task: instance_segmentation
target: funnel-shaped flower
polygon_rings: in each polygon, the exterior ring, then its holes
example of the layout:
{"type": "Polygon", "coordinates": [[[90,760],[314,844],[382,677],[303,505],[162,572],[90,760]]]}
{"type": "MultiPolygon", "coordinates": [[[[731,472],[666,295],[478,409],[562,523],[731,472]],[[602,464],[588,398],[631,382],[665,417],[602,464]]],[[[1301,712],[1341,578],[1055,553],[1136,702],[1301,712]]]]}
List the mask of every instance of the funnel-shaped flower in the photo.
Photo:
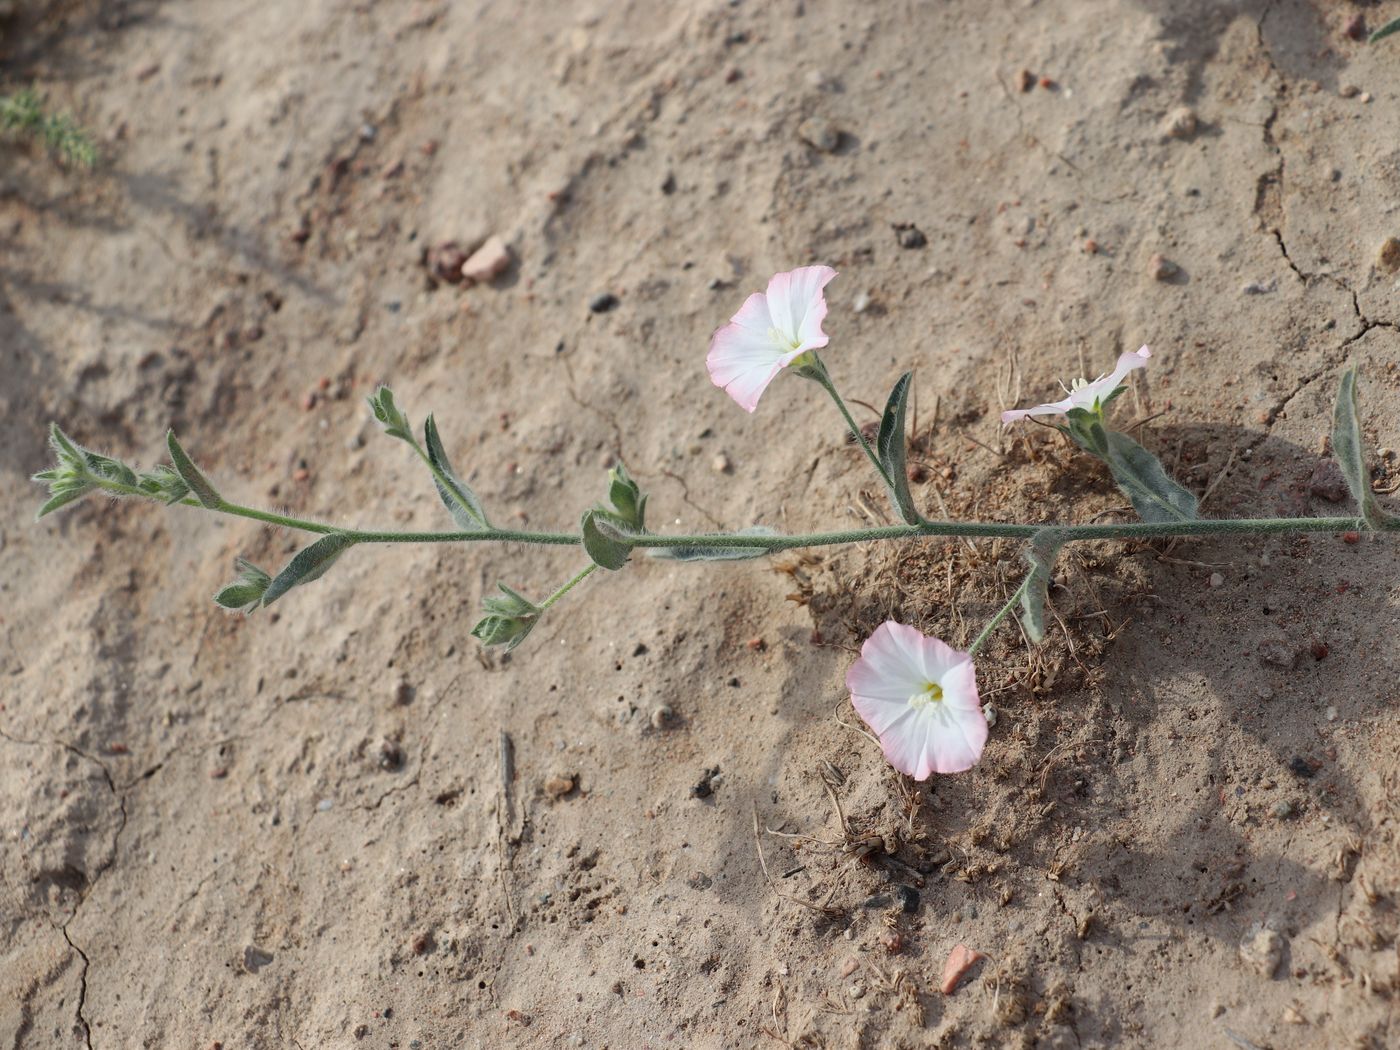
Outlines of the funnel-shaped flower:
{"type": "Polygon", "coordinates": [[[780,371],[807,352],[826,346],[829,341],[821,326],[828,310],[822,289],[838,274],[828,266],[812,266],[774,275],[764,293],[753,293],[728,323],[713,334],[706,363],[712,381],[727,392],[743,408],[753,413],[763,392],[780,371]]]}
{"type": "Polygon", "coordinates": [[[1150,347],[1144,346],[1135,352],[1121,354],[1113,371],[1092,381],[1077,379],[1066,389],[1068,396],[1057,402],[1044,404],[1028,409],[1002,412],[1001,421],[1007,424],[1032,416],[1064,414],[1076,408],[1097,412],[1108,403],[1131,371],[1144,367],[1151,356],[1150,347]]]}
{"type": "Polygon", "coordinates": [[[978,762],[988,735],[986,718],[980,705],[971,655],[895,621],[886,621],[864,642],[860,657],[848,672],[846,680],[856,711],[878,737],[885,757],[896,769],[919,780],[927,780],[932,773],[955,773],[967,770],[978,762]]]}

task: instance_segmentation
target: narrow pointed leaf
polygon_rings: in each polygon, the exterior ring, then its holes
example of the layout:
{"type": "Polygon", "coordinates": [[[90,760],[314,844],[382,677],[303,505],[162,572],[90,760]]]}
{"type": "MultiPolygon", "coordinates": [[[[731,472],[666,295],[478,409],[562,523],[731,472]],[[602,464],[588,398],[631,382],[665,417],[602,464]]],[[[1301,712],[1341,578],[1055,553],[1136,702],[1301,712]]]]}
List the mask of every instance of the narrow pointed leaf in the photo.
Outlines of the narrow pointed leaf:
{"type": "Polygon", "coordinates": [[[1120,489],[1127,495],[1142,520],[1149,523],[1167,523],[1195,520],[1197,516],[1197,498],[1168,475],[1157,458],[1126,435],[1116,431],[1106,430],[1097,424],[1093,427],[1095,443],[1101,442],[1105,452],[1103,457],[1120,489]]]}
{"type": "Polygon", "coordinates": [[[1032,643],[1038,643],[1043,639],[1045,631],[1045,610],[1049,595],[1049,587],[1054,563],[1065,542],[1065,535],[1054,530],[1047,529],[1036,534],[1028,546],[1025,555],[1030,568],[1029,575],[1021,595],[1021,610],[1020,619],[1028,637],[1032,643]]]}
{"type": "Polygon", "coordinates": [[[203,507],[217,509],[223,502],[218,492],[205,476],[194,464],[178,441],[173,430],[169,430],[167,436],[167,446],[176,471],[203,507]]]}
{"type": "Polygon", "coordinates": [[[581,529],[583,547],[593,562],[603,568],[615,571],[621,568],[627,561],[631,548],[615,522],[600,521],[598,511],[590,510],[583,515],[581,529]]]}
{"type": "MultiPolygon", "coordinates": [[[[705,562],[747,560],[764,556],[771,552],[767,549],[759,547],[713,547],[693,546],[684,546],[647,548],[649,555],[655,558],[686,562],[705,562]]],[[[774,536],[779,534],[768,526],[756,525],[738,531],[735,535],[744,536],[774,536]]]]}
{"type": "Polygon", "coordinates": [[[1368,42],[1373,44],[1387,37],[1400,31],[1400,18],[1396,18],[1381,27],[1369,35],[1368,42]]]}
{"type": "Polygon", "coordinates": [[[908,485],[906,458],[905,415],[912,373],[906,372],[898,380],[889,397],[877,438],[877,457],[888,475],[893,486],[890,496],[898,515],[908,524],[916,524],[921,520],[908,485]]]}
{"type": "Polygon", "coordinates": [[[1383,527],[1391,516],[1382,511],[1372,491],[1364,457],[1364,443],[1360,425],[1356,383],[1356,369],[1350,369],[1342,377],[1334,410],[1334,425],[1332,437],[1333,452],[1353,496],[1367,525],[1372,528],[1383,527]]]}
{"type": "Polygon", "coordinates": [[[458,525],[465,531],[479,531],[491,528],[477,495],[455,473],[443,446],[433,417],[430,413],[424,424],[426,451],[431,463],[442,476],[434,478],[438,494],[458,525]]]}
{"type": "Polygon", "coordinates": [[[262,605],[266,608],[292,588],[314,581],[324,574],[344,551],[355,544],[356,540],[342,533],[333,533],[323,537],[297,553],[269,584],[262,598],[262,605]]]}
{"type": "Polygon", "coordinates": [[[50,433],[51,444],[60,461],[73,465],[81,464],[85,461],[83,454],[79,447],[55,424],[51,424],[50,433]]]}
{"type": "Polygon", "coordinates": [[[40,519],[53,512],[85,496],[92,489],[88,488],[80,488],[53,495],[39,510],[36,515],[36,520],[40,519]]]}

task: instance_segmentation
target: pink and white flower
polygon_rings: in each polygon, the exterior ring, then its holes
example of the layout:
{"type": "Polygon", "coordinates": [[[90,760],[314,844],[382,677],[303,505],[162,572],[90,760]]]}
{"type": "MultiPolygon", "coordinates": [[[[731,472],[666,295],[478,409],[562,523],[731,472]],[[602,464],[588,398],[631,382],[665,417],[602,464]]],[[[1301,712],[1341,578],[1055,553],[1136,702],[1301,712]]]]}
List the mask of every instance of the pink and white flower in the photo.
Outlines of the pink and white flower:
{"type": "Polygon", "coordinates": [[[1078,408],[1093,412],[1098,411],[1116,389],[1122,385],[1128,374],[1134,370],[1145,367],[1152,353],[1147,345],[1134,352],[1121,354],[1114,370],[1092,381],[1077,379],[1066,389],[1067,397],[1057,402],[1044,404],[1028,409],[1002,412],[1001,421],[1007,424],[1032,416],[1065,414],[1072,409],[1078,408]]]}
{"type": "Polygon", "coordinates": [[[887,620],[864,642],[860,657],[848,672],[846,681],[856,711],[877,736],[886,759],[901,772],[923,781],[933,773],[962,773],[979,762],[988,734],[987,720],[979,701],[972,656],[908,626],[887,620]]]}
{"type": "Polygon", "coordinates": [[[711,379],[746,410],[753,413],[764,390],[780,371],[808,352],[826,346],[829,340],[821,326],[828,309],[822,290],[838,273],[828,266],[809,266],[774,275],[765,292],[751,294],[729,323],[714,332],[707,357],[707,366],[711,379]]]}

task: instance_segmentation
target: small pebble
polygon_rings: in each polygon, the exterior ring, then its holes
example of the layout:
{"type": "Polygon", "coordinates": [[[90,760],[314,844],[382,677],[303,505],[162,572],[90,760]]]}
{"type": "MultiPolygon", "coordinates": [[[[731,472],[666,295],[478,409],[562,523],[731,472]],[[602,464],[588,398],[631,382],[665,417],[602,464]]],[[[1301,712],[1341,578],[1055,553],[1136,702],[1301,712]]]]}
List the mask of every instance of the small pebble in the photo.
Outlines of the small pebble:
{"type": "Polygon", "coordinates": [[[895,230],[900,247],[907,249],[918,249],[927,246],[927,238],[914,224],[910,223],[894,224],[895,230]]]}
{"type": "Polygon", "coordinates": [[[1356,85],[1348,83],[1341,86],[1339,90],[1339,95],[1344,98],[1354,98],[1360,94],[1360,90],[1356,85]]]}
{"type": "Polygon", "coordinates": [[[855,972],[860,963],[853,957],[848,957],[843,964],[840,971],[840,976],[844,978],[848,977],[855,972]]]}
{"type": "Polygon", "coordinates": [[[1309,493],[1334,503],[1349,499],[1349,487],[1339,465],[1330,457],[1319,461],[1314,468],[1309,480],[1309,493]]]}
{"type": "Polygon", "coordinates": [[[1182,106],[1172,110],[1165,115],[1159,126],[1162,138],[1183,140],[1190,139],[1198,131],[1199,123],[1196,113],[1189,107],[1182,106]]]}
{"type": "Polygon", "coordinates": [[[575,779],[573,774],[553,774],[544,780],[543,789],[547,795],[556,799],[561,798],[574,790],[575,786],[575,779]]]}
{"type": "Polygon", "coordinates": [[[1393,236],[1388,238],[1378,247],[1377,260],[1379,266],[1388,271],[1393,272],[1400,268],[1400,240],[1393,236]]]}
{"type": "Polygon", "coordinates": [[[950,953],[945,964],[940,987],[944,995],[952,995],[965,975],[972,966],[986,957],[983,953],[969,948],[963,944],[957,944],[950,953]]]}
{"type": "Polygon", "coordinates": [[[392,695],[394,703],[399,706],[405,706],[411,703],[414,698],[415,691],[412,685],[405,679],[400,679],[394,686],[392,695]]]}
{"type": "Polygon", "coordinates": [[[712,468],[717,473],[724,474],[728,474],[732,472],[732,464],[728,456],[725,453],[721,452],[715,455],[712,461],[712,468]]]}
{"type": "Polygon", "coordinates": [[[1268,294],[1276,291],[1278,284],[1277,279],[1275,278],[1265,282],[1256,281],[1247,283],[1243,285],[1241,290],[1243,294],[1250,295],[1257,295],[1268,294]]]}
{"type": "Polygon", "coordinates": [[[1291,818],[1296,813],[1296,808],[1293,802],[1288,800],[1278,800],[1271,808],[1271,812],[1274,817],[1279,820],[1283,820],[1291,818]]]}
{"type": "Polygon", "coordinates": [[[1336,721],[1339,715],[1338,708],[1334,705],[1328,705],[1325,711],[1325,719],[1330,722],[1336,721]]]}
{"type": "Polygon", "coordinates": [[[983,705],[983,713],[986,720],[988,729],[994,728],[997,723],[998,715],[996,707],[990,702],[983,705]]]}
{"type": "Polygon", "coordinates": [[[489,282],[509,268],[511,261],[511,255],[503,240],[498,236],[492,235],[473,254],[461,264],[460,273],[463,279],[474,282],[489,282]]]}
{"type": "Polygon", "coordinates": [[[668,705],[663,704],[658,706],[652,711],[650,719],[651,724],[654,729],[664,729],[669,723],[674,715],[673,709],[668,705]]]}
{"type": "Polygon", "coordinates": [[[1035,86],[1037,79],[1035,75],[1028,69],[1022,68],[1017,75],[1016,84],[1019,91],[1023,93],[1029,93],[1035,86]]]}
{"type": "Polygon", "coordinates": [[[851,984],[849,990],[849,994],[852,999],[861,999],[865,994],[865,986],[859,982],[851,984]]]}
{"type": "Polygon", "coordinates": [[[813,117],[800,122],[796,132],[800,139],[819,151],[829,153],[834,152],[840,145],[842,134],[835,124],[825,118],[813,117]]]}
{"type": "Polygon", "coordinates": [[[333,807],[334,803],[333,799],[326,798],[319,801],[317,805],[317,810],[320,812],[329,812],[333,807]]]}
{"type": "Polygon", "coordinates": [[[1348,38],[1355,41],[1360,41],[1366,38],[1367,34],[1366,20],[1363,14],[1358,12],[1352,14],[1343,25],[1343,34],[1348,38]]]}
{"type": "Polygon", "coordinates": [[[611,292],[605,292],[594,295],[588,302],[588,309],[594,313],[605,313],[614,309],[620,304],[619,298],[611,292]]]}
{"type": "Polygon", "coordinates": [[[1180,273],[1180,267],[1160,253],[1156,253],[1149,258],[1148,269],[1149,275],[1155,280],[1164,282],[1169,281],[1180,273]]]}
{"type": "Polygon", "coordinates": [[[1221,573],[1217,572],[1211,574],[1209,581],[1210,588],[1214,589],[1218,589],[1224,585],[1225,579],[1221,573]]]}
{"type": "Polygon", "coordinates": [[[863,313],[869,308],[871,301],[871,297],[868,291],[862,290],[856,294],[853,301],[852,308],[854,312],[858,314],[863,313]]]}

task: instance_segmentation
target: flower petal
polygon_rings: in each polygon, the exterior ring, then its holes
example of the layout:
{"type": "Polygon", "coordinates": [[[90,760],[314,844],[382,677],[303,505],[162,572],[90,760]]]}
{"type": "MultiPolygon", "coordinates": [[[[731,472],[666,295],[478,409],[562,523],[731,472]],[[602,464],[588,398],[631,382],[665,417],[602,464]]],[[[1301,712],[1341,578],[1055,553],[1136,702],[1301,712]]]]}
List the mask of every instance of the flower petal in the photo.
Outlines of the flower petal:
{"type": "Polygon", "coordinates": [[[849,669],[846,680],[848,689],[855,695],[871,699],[907,704],[909,697],[923,690],[932,679],[926,677],[922,655],[923,635],[916,629],[890,620],[876,629],[862,646],[861,656],[849,669]]]}
{"type": "Polygon", "coordinates": [[[1148,360],[1152,355],[1149,347],[1144,345],[1137,351],[1120,355],[1114,370],[1106,378],[1104,393],[1109,392],[1122,384],[1124,380],[1131,371],[1145,367],[1148,360]]]}
{"type": "Polygon", "coordinates": [[[921,768],[911,775],[920,780],[926,779],[933,772],[947,774],[967,771],[979,761],[988,735],[986,720],[981,708],[975,705],[971,708],[952,705],[945,701],[924,709],[927,734],[921,755],[921,768]]]}
{"type": "Polygon", "coordinates": [[[1033,416],[1052,415],[1063,414],[1076,405],[1072,398],[1065,398],[1058,402],[1043,404],[1032,408],[1004,411],[1000,416],[1002,423],[1009,424],[1033,416]]]}
{"type": "Polygon", "coordinates": [[[770,310],[767,296],[763,293],[755,292],[749,296],[739,310],[731,319],[731,323],[741,326],[766,337],[775,326],[770,310]]]}
{"type": "Polygon", "coordinates": [[[742,407],[751,413],[755,410],[759,399],[767,386],[783,367],[798,355],[796,351],[785,352],[766,336],[732,321],[714,333],[707,358],[707,367],[712,381],[727,392],[742,407]]]}
{"type": "Polygon", "coordinates": [[[773,325],[786,339],[803,350],[816,349],[826,346],[830,339],[822,332],[821,325],[828,311],[823,292],[824,286],[837,276],[837,271],[827,266],[811,266],[777,274],[769,282],[766,293],[768,306],[773,325]]]}

